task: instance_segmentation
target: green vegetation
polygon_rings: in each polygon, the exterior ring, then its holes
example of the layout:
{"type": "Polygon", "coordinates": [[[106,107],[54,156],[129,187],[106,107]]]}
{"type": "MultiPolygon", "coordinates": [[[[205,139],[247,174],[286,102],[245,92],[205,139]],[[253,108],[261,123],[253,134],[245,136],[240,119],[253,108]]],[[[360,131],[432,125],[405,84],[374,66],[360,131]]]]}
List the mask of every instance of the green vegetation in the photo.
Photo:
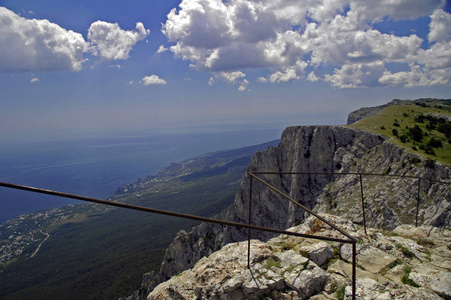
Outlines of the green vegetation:
{"type": "Polygon", "coordinates": [[[290,242],[281,242],[276,245],[280,247],[282,251],[286,251],[292,249],[296,246],[296,243],[290,242]]]}
{"type": "MultiPolygon", "coordinates": [[[[189,230],[199,222],[135,211],[88,204],[82,204],[70,208],[68,218],[55,223],[43,224],[50,237],[41,247],[37,255],[32,258],[19,257],[0,266],[0,299],[53,299],[57,294],[59,299],[115,299],[129,295],[140,287],[143,274],[152,271],[158,271],[166,249],[180,229],[189,230]]],[[[209,217],[218,213],[232,203],[243,172],[249,162],[251,154],[259,149],[254,147],[222,152],[188,161],[189,168],[169,171],[156,179],[144,187],[137,185],[129,189],[133,192],[118,194],[111,199],[115,201],[209,217]]],[[[35,245],[26,249],[30,254],[36,249],[35,245]]],[[[32,231],[35,224],[24,224],[32,231]]],[[[267,145],[259,147],[265,149],[267,145]]]]}
{"type": "Polygon", "coordinates": [[[401,278],[401,282],[405,284],[409,285],[413,287],[419,287],[419,285],[414,282],[414,281],[409,278],[409,275],[412,269],[412,267],[410,266],[406,266],[404,274],[401,278]]]}
{"type": "MultiPolygon", "coordinates": [[[[440,106],[428,107],[422,104],[414,105],[395,105],[387,107],[376,115],[376,116],[365,118],[349,126],[353,128],[367,131],[382,135],[391,138],[390,141],[412,153],[420,154],[433,161],[437,161],[447,165],[451,165],[451,123],[450,103],[444,103],[440,106]]],[[[430,162],[426,167],[433,166],[430,162]]]]}
{"type": "Polygon", "coordinates": [[[397,259],[391,263],[380,270],[379,274],[384,275],[388,272],[387,271],[399,265],[402,265],[404,263],[401,259],[397,259]]]}
{"type": "Polygon", "coordinates": [[[335,294],[336,294],[337,299],[343,299],[345,295],[345,292],[346,286],[342,286],[341,288],[337,290],[335,294]]]}
{"type": "Polygon", "coordinates": [[[396,244],[396,247],[402,252],[405,257],[410,258],[410,259],[415,257],[414,253],[409,250],[405,247],[399,244],[396,244]]]}
{"type": "Polygon", "coordinates": [[[277,257],[274,257],[272,256],[267,259],[265,264],[264,265],[265,268],[269,269],[273,268],[271,267],[281,268],[281,264],[277,257]]]}

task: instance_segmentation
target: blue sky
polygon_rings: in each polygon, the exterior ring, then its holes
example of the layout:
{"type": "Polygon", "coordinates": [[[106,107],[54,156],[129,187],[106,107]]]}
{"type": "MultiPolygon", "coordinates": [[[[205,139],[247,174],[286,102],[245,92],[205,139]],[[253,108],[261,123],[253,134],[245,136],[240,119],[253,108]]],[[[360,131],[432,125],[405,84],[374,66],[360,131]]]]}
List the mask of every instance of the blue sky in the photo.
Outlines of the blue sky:
{"type": "Polygon", "coordinates": [[[0,134],[2,138],[53,137],[91,132],[127,130],[192,130],[196,128],[259,127],[318,124],[344,124],[348,113],[358,108],[383,104],[395,98],[412,99],[423,97],[451,98],[451,18],[449,2],[438,0],[397,0],[393,1],[347,0],[249,0],[113,1],[0,0],[0,134]]]}

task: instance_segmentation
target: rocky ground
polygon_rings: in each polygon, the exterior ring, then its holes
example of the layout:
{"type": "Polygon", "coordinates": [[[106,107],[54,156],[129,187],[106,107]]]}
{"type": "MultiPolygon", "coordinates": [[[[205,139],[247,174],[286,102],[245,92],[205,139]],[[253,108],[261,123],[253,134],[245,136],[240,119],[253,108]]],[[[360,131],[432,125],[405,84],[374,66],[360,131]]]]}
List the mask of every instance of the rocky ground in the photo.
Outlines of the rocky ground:
{"type": "MultiPolygon", "coordinates": [[[[271,239],[265,243],[258,240],[252,240],[251,249],[251,268],[247,270],[247,241],[228,244],[220,250],[198,261],[193,268],[182,273],[159,285],[148,295],[148,299],[334,299],[351,299],[351,245],[337,242],[327,242],[284,235],[271,239]]],[[[357,278],[356,299],[449,299],[451,295],[451,231],[430,226],[415,227],[411,225],[402,225],[389,232],[376,229],[367,229],[367,236],[362,228],[343,218],[324,214],[323,216],[330,220],[358,239],[357,250],[357,278]]],[[[315,217],[309,217],[303,224],[289,229],[291,231],[316,235],[343,238],[339,232],[334,232],[315,217]]]]}

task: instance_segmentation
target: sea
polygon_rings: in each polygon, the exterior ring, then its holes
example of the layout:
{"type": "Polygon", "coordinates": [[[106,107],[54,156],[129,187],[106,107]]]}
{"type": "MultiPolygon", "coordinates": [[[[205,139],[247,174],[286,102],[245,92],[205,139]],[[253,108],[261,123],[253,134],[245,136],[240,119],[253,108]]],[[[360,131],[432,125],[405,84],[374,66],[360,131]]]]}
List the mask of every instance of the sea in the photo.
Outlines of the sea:
{"type": "MultiPolygon", "coordinates": [[[[0,181],[91,197],[105,199],[113,195],[120,186],[134,182],[149,175],[153,175],[173,162],[179,162],[206,153],[254,145],[279,139],[284,128],[223,128],[214,130],[208,129],[200,129],[193,131],[144,131],[102,135],[86,137],[82,136],[60,138],[53,140],[41,140],[14,142],[13,143],[3,142],[0,148],[0,181]]],[[[0,187],[0,224],[12,218],[32,212],[80,203],[80,201],[0,187]]]]}

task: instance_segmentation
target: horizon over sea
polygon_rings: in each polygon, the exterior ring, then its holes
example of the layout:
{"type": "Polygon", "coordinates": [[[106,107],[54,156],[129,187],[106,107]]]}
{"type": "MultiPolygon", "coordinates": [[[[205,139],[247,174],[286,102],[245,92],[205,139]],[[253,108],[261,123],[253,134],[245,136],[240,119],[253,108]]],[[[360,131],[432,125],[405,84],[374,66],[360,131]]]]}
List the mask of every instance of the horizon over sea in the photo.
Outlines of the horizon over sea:
{"type": "MultiPolygon", "coordinates": [[[[237,128],[224,128],[213,130],[198,130],[190,132],[143,132],[133,135],[123,133],[117,136],[111,134],[98,137],[76,137],[53,141],[37,141],[5,143],[0,150],[0,181],[30,186],[103,199],[110,197],[121,186],[135,182],[140,178],[155,174],[173,162],[179,162],[205,153],[249,146],[279,139],[283,129],[253,128],[249,129],[237,128]]],[[[37,211],[81,203],[81,201],[72,200],[0,187],[0,225],[12,218],[37,211]]]]}

